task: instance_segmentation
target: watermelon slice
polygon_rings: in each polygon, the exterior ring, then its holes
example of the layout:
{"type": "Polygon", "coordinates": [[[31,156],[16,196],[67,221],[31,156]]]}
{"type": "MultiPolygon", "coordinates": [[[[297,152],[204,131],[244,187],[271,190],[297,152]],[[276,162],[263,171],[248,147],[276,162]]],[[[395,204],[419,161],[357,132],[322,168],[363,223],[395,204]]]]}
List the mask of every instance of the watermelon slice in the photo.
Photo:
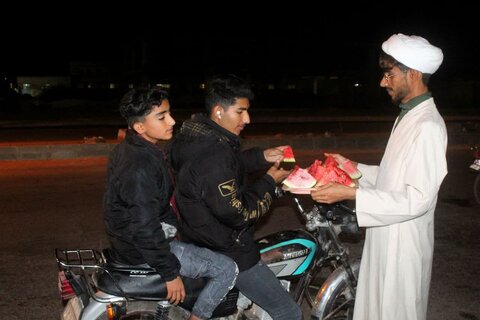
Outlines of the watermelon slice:
{"type": "Polygon", "coordinates": [[[307,169],[300,168],[299,166],[295,166],[295,168],[283,182],[284,185],[292,189],[303,189],[310,188],[314,187],[317,181],[316,180],[313,176],[309,174],[307,169]]]}
{"type": "Polygon", "coordinates": [[[289,146],[287,146],[283,151],[283,155],[284,157],[282,162],[280,166],[284,169],[286,170],[290,170],[294,168],[295,164],[295,159],[292,148],[289,146]]]}
{"type": "Polygon", "coordinates": [[[317,171],[318,167],[322,166],[322,161],[318,160],[315,160],[307,169],[309,173],[313,176],[315,176],[315,174],[317,171]]]}
{"type": "Polygon", "coordinates": [[[323,164],[320,160],[315,160],[313,164],[308,168],[308,172],[317,180],[317,186],[321,186],[330,182],[335,182],[343,184],[347,186],[354,187],[355,185],[348,173],[344,171],[338,167],[336,162],[332,156],[328,156],[323,164]]]}
{"type": "Polygon", "coordinates": [[[328,156],[327,156],[324,162],[324,166],[327,167],[337,167],[337,163],[334,158],[330,155],[328,156]]]}
{"type": "Polygon", "coordinates": [[[362,174],[353,164],[350,160],[347,160],[339,165],[339,169],[340,168],[346,172],[352,179],[357,179],[361,178],[362,174]]]}

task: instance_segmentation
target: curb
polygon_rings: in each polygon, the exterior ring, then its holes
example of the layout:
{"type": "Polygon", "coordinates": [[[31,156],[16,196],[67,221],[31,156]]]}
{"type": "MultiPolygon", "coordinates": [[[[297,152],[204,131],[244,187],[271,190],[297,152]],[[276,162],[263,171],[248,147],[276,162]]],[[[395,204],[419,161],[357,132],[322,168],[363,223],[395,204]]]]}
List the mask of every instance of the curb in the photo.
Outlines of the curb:
{"type": "Polygon", "coordinates": [[[35,145],[23,146],[8,146],[0,147],[0,161],[23,160],[39,160],[62,159],[66,159],[90,157],[102,157],[107,156],[115,146],[117,143],[85,144],[74,143],[70,144],[35,145]]]}
{"type": "MultiPolygon", "coordinates": [[[[389,135],[388,133],[375,133],[371,134],[356,134],[327,137],[323,135],[295,135],[269,136],[263,136],[249,137],[242,139],[242,148],[259,147],[264,148],[281,145],[291,145],[294,149],[303,150],[320,150],[324,152],[330,151],[349,150],[355,150],[384,149],[386,145],[389,135]]],[[[118,143],[118,141],[111,141],[103,143],[91,143],[67,142],[60,144],[49,143],[42,145],[38,144],[34,145],[0,146],[0,161],[66,159],[96,157],[107,157],[113,149],[118,143]]],[[[453,134],[449,135],[449,148],[463,147],[480,144],[480,133],[466,133],[464,134],[453,134]]]]}

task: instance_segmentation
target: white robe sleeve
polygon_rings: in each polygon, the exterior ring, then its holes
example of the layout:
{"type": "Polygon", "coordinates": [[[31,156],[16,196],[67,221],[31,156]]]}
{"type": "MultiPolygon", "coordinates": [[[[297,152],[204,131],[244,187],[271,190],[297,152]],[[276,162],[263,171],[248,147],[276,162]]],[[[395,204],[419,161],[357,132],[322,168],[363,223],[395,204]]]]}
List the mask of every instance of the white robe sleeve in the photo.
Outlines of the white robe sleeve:
{"type": "MultiPolygon", "coordinates": [[[[384,226],[409,220],[424,214],[435,205],[439,188],[447,172],[447,167],[445,155],[447,142],[447,135],[443,127],[431,121],[422,123],[412,144],[403,160],[406,170],[404,176],[395,173],[395,168],[387,167],[378,169],[393,171],[387,176],[391,179],[396,179],[390,190],[377,188],[378,186],[369,186],[365,183],[360,185],[356,197],[356,208],[359,226],[384,226]]],[[[369,173],[365,172],[369,178],[369,173]]],[[[365,181],[370,182],[370,178],[365,181]]],[[[361,170],[365,169],[362,165],[361,170]]]]}
{"type": "Polygon", "coordinates": [[[358,163],[357,165],[357,169],[362,173],[362,177],[359,180],[359,185],[366,188],[375,186],[379,168],[379,166],[375,165],[369,165],[358,163]]]}

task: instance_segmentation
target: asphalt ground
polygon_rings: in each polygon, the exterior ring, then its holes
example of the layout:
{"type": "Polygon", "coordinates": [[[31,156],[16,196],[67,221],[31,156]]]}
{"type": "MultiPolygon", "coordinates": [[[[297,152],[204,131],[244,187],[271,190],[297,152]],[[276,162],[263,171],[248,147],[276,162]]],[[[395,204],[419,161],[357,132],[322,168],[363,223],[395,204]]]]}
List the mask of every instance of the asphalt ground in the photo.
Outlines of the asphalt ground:
{"type": "MultiPolygon", "coordinates": [[[[55,264],[52,256],[54,247],[91,247],[100,248],[106,244],[101,219],[101,199],[107,154],[118,142],[118,130],[124,128],[121,121],[104,121],[97,122],[87,119],[83,121],[30,122],[20,121],[0,122],[0,216],[2,220],[0,235],[0,319],[58,319],[61,308],[56,291],[55,264]]],[[[478,119],[474,117],[448,118],[449,140],[449,173],[442,187],[437,210],[435,252],[428,320],[459,319],[480,320],[480,290],[478,225],[480,226],[478,205],[472,201],[471,190],[474,175],[467,170],[471,158],[468,146],[479,143],[478,119]]],[[[377,162],[383,151],[393,120],[391,116],[319,117],[304,117],[285,113],[280,117],[259,117],[242,133],[244,146],[269,146],[289,144],[293,146],[299,163],[305,165],[324,151],[340,151],[353,159],[377,162]]],[[[301,227],[301,221],[293,212],[287,198],[278,200],[269,216],[260,223],[257,230],[258,236],[284,228],[301,227]]],[[[355,239],[350,245],[352,256],[360,256],[363,239],[355,239]]]]}
{"type": "MultiPolygon", "coordinates": [[[[102,248],[107,244],[102,219],[102,200],[106,167],[106,156],[74,159],[48,160],[5,161],[0,163],[0,262],[0,319],[17,320],[58,319],[62,308],[57,290],[56,267],[53,248],[102,248]]],[[[475,175],[467,169],[471,159],[470,151],[461,149],[452,149],[447,153],[449,172],[440,191],[435,220],[435,243],[432,280],[430,292],[428,320],[480,320],[480,264],[478,228],[480,224],[479,206],[473,201],[472,185],[475,175]]],[[[299,228],[303,223],[292,207],[292,200],[287,195],[275,202],[271,212],[259,222],[256,234],[260,236],[283,229],[299,228]]],[[[368,163],[378,163],[383,150],[346,150],[345,156],[368,163]]],[[[316,151],[297,149],[296,154],[298,165],[305,166],[315,159],[324,157],[316,151]]],[[[352,257],[360,256],[363,241],[361,237],[344,239],[352,257]]],[[[308,195],[300,200],[308,202],[308,195]]]]}

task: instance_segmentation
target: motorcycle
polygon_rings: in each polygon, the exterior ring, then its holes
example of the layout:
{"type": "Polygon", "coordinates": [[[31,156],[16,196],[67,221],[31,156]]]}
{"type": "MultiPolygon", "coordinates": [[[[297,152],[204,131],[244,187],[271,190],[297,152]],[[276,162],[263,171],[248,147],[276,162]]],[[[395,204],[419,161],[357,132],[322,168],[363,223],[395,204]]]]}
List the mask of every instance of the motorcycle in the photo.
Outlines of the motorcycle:
{"type": "MultiPolygon", "coordinates": [[[[350,234],[359,232],[355,211],[342,203],[338,203],[330,205],[315,203],[311,210],[305,211],[297,196],[292,196],[296,207],[304,219],[304,229],[280,231],[257,239],[262,259],[276,275],[298,304],[307,303],[311,311],[311,319],[352,319],[359,265],[359,261],[350,261],[347,248],[341,242],[339,235],[343,231],[350,234]],[[328,276],[320,287],[314,285],[314,279],[322,270],[328,270],[328,276]]],[[[166,299],[167,292],[164,282],[156,271],[147,265],[125,265],[114,260],[108,248],[100,252],[94,249],[83,249],[65,250],[56,248],[55,251],[58,268],[58,283],[61,296],[65,303],[62,315],[62,320],[81,319],[91,320],[108,319],[186,319],[206,280],[183,278],[187,295],[185,301],[178,305],[170,305],[166,299]]],[[[214,319],[271,319],[267,313],[233,288],[215,310],[213,315],[214,319]]]]}
{"type": "Polygon", "coordinates": [[[477,203],[480,204],[480,146],[473,146],[475,147],[471,147],[471,149],[473,153],[473,163],[468,167],[472,170],[477,173],[473,186],[473,191],[474,197],[477,203]]]}

